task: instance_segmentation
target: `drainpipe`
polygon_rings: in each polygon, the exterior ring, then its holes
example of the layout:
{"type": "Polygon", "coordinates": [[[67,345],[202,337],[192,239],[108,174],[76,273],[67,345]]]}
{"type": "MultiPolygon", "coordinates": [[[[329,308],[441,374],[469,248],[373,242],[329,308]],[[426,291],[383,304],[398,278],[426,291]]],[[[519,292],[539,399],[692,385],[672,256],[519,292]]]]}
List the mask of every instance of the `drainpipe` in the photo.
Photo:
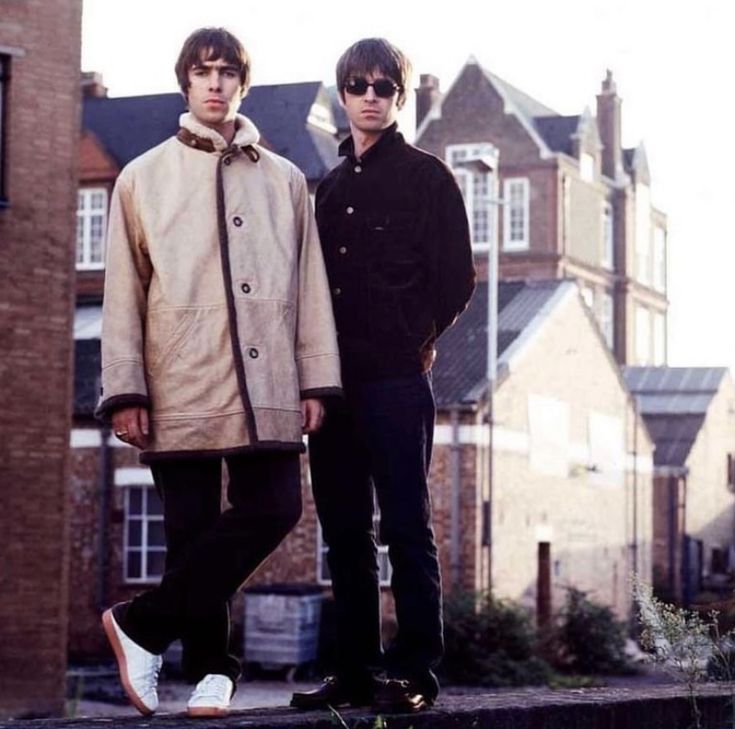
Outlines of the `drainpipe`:
{"type": "Polygon", "coordinates": [[[457,408],[453,408],[450,413],[451,433],[450,460],[451,496],[450,519],[450,565],[452,590],[459,590],[461,583],[461,570],[462,566],[461,553],[461,450],[459,435],[459,412],[457,408]]]}
{"type": "Polygon", "coordinates": [[[110,502],[112,465],[109,441],[111,434],[111,430],[109,424],[103,424],[100,430],[101,439],[100,450],[97,493],[98,497],[98,509],[97,532],[95,601],[99,609],[109,607],[107,595],[108,544],[110,516],[110,502]]]}
{"type": "Polygon", "coordinates": [[[679,477],[669,476],[667,484],[668,486],[668,542],[669,580],[669,594],[668,599],[673,600],[677,600],[676,569],[676,565],[677,543],[679,539],[678,527],[679,515],[679,501],[678,497],[679,485],[679,477]]]}

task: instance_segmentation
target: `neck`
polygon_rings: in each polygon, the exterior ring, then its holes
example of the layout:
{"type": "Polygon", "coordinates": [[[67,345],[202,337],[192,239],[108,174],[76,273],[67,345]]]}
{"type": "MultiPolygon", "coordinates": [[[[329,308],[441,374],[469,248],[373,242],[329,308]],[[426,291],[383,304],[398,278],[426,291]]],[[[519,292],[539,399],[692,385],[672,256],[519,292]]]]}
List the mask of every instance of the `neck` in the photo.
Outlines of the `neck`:
{"type": "Polygon", "coordinates": [[[367,150],[373,146],[381,137],[385,130],[364,132],[353,127],[351,129],[355,157],[359,158],[363,156],[367,150]]]}
{"type": "Polygon", "coordinates": [[[235,120],[230,120],[212,128],[220,134],[224,138],[229,146],[232,142],[235,135],[236,129],[235,120]]]}

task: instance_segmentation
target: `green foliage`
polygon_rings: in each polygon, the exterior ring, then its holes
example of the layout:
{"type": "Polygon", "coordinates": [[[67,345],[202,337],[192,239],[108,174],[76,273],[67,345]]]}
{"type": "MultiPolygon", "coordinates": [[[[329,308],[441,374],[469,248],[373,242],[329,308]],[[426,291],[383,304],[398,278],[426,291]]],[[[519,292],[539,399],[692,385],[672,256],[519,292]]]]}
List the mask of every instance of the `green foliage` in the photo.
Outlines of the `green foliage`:
{"type": "Polygon", "coordinates": [[[534,654],[535,635],[529,616],[524,609],[508,601],[494,599],[487,595],[477,597],[471,593],[450,597],[445,603],[445,654],[440,669],[446,682],[466,685],[495,686],[537,685],[548,682],[551,676],[551,670],[546,662],[534,654]]]}
{"type": "Polygon", "coordinates": [[[633,671],[625,654],[626,632],[624,623],[618,621],[610,608],[590,600],[584,592],[575,588],[568,588],[566,601],[559,615],[557,629],[551,641],[555,644],[554,663],[560,670],[581,674],[627,674],[633,671]]]}

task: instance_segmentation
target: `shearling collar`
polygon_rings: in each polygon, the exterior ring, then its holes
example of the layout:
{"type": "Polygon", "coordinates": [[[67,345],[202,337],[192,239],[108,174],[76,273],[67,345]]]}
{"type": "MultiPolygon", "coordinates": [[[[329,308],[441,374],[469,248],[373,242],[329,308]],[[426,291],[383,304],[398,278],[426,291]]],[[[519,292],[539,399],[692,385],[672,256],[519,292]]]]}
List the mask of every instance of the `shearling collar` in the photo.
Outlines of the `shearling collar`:
{"type": "MultiPolygon", "coordinates": [[[[179,123],[180,127],[186,130],[192,135],[200,140],[206,140],[213,146],[213,151],[222,152],[229,148],[226,140],[216,131],[198,122],[189,111],[180,116],[179,123]]],[[[259,142],[259,133],[252,121],[240,113],[236,117],[236,129],[235,136],[230,146],[235,146],[243,148],[259,142]]],[[[201,145],[205,149],[210,145],[201,145]]]]}

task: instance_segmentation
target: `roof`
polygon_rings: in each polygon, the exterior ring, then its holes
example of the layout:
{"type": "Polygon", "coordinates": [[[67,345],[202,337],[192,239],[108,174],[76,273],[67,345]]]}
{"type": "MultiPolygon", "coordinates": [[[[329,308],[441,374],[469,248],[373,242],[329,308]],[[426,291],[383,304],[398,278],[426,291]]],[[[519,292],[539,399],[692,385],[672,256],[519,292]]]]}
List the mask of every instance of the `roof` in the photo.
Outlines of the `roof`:
{"type": "Polygon", "coordinates": [[[723,378],[727,372],[727,368],[683,367],[623,367],[623,376],[629,389],[636,397],[637,406],[642,415],[656,446],[654,453],[654,465],[659,466],[683,467],[704,421],[710,404],[721,384],[723,378]]]}
{"type": "MultiPolygon", "coordinates": [[[[330,97],[320,82],[298,83],[259,86],[251,87],[239,110],[253,121],[271,148],[297,165],[311,182],[321,179],[338,162],[336,133],[329,131],[326,124],[317,122],[312,115],[313,106],[318,103],[325,107],[327,117],[333,115],[330,97]]],[[[139,155],[176,133],[180,114],[185,111],[184,101],[180,93],[112,98],[85,98],[83,108],[83,127],[93,132],[107,151],[121,167],[139,155]]]]}
{"type": "Polygon", "coordinates": [[[517,109],[520,112],[529,119],[538,116],[558,116],[558,113],[512,85],[503,79],[488,71],[483,69],[485,75],[491,82],[517,109]]]}
{"type": "MultiPolygon", "coordinates": [[[[476,402],[482,397],[487,380],[487,352],[488,282],[479,282],[467,309],[454,326],[444,333],[437,343],[437,357],[433,371],[433,383],[437,405],[442,406],[476,402]]],[[[563,280],[541,281],[505,281],[498,284],[498,326],[497,341],[498,363],[506,361],[510,348],[542,313],[554,294],[569,282],[563,280]]]]}
{"type": "Polygon", "coordinates": [[[566,116],[556,115],[558,116],[550,116],[534,117],[533,122],[537,130],[551,151],[564,153],[570,156],[573,156],[572,141],[572,137],[579,128],[580,115],[566,116]]]}

